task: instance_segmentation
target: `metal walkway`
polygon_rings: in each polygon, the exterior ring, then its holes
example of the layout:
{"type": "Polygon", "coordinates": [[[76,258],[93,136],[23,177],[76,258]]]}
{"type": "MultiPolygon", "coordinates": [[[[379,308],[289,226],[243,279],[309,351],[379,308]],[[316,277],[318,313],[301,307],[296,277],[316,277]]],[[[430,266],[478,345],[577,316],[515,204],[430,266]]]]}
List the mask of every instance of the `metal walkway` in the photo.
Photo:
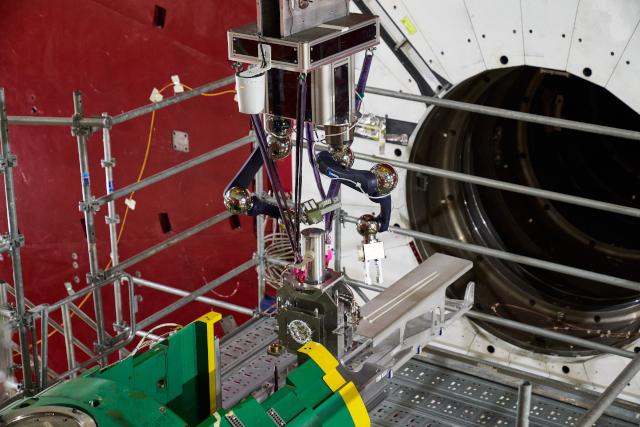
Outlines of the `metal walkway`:
{"type": "MultiPolygon", "coordinates": [[[[370,415],[373,426],[384,427],[494,426],[499,427],[515,426],[518,393],[516,388],[494,381],[420,359],[413,359],[384,384],[383,388],[369,400],[374,403],[370,415]]],[[[272,392],[276,365],[282,385],[288,371],[296,363],[296,357],[287,353],[277,356],[267,354],[266,347],[277,339],[275,319],[266,317],[255,321],[223,340],[221,346],[223,393],[223,407],[230,407],[252,392],[258,399],[272,392]]],[[[569,403],[543,396],[534,394],[531,405],[530,424],[534,426],[574,426],[585,410],[569,403]]],[[[597,427],[617,427],[638,426],[638,420],[624,419],[605,415],[596,423],[597,427]]]]}

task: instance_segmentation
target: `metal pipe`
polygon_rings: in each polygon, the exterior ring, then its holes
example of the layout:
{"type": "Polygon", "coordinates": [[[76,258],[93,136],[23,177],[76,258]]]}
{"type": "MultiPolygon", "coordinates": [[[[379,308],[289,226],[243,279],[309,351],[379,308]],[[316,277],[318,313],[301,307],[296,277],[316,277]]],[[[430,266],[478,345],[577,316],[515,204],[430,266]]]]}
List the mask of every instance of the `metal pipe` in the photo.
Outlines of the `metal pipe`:
{"type": "Polygon", "coordinates": [[[80,119],[79,121],[74,121],[73,118],[65,117],[24,116],[8,116],[8,123],[11,125],[22,125],[45,126],[69,126],[78,125],[86,127],[99,128],[110,128],[112,124],[110,117],[94,118],[89,117],[80,119]]]}
{"type": "Polygon", "coordinates": [[[29,325],[32,343],[31,346],[33,361],[32,360],[33,365],[34,387],[35,390],[39,387],[40,383],[39,355],[38,354],[37,337],[35,320],[35,316],[30,316],[28,321],[29,325]]]}
{"type": "MultiPolygon", "coordinates": [[[[105,218],[109,230],[110,250],[111,266],[117,266],[119,262],[118,243],[118,236],[117,224],[120,222],[116,211],[115,201],[111,201],[107,203],[108,212],[105,218]]],[[[113,169],[115,166],[115,160],[112,156],[111,147],[110,129],[104,128],[102,133],[104,157],[102,161],[102,165],[105,171],[105,178],[106,194],[111,194],[114,190],[114,184],[113,169]]],[[[121,289],[121,284],[119,280],[113,282],[115,321],[118,329],[123,326],[123,313],[121,289]]],[[[101,117],[108,117],[108,113],[103,113],[101,117]]]]}
{"type": "Polygon", "coordinates": [[[516,427],[529,427],[529,417],[531,408],[532,392],[532,385],[529,381],[525,381],[519,386],[518,393],[518,410],[516,423],[516,427]]]}
{"type": "Polygon", "coordinates": [[[142,330],[138,330],[135,335],[143,338],[147,338],[151,339],[155,341],[159,341],[163,339],[162,337],[148,332],[142,330]]]}
{"type": "Polygon", "coordinates": [[[576,424],[579,427],[592,427],[604,413],[614,402],[619,395],[640,370],[640,355],[636,355],[613,381],[603,392],[592,407],[580,418],[576,424]]]}
{"type": "Polygon", "coordinates": [[[41,352],[40,375],[40,391],[46,388],[48,384],[48,339],[49,315],[48,311],[45,306],[41,312],[41,352]]]}
{"type": "Polygon", "coordinates": [[[466,313],[466,316],[470,318],[517,330],[553,340],[566,343],[580,347],[602,352],[606,354],[611,354],[632,359],[637,356],[634,352],[602,344],[588,340],[560,333],[542,328],[495,316],[472,310],[466,313]]]}
{"type": "Polygon", "coordinates": [[[198,233],[212,226],[225,220],[232,216],[230,212],[225,211],[186,230],[173,236],[172,237],[149,248],[123,261],[118,265],[106,270],[105,274],[109,277],[116,273],[121,272],[134,265],[169,248],[198,233]]]}
{"type": "Polygon", "coordinates": [[[110,202],[126,196],[132,192],[139,190],[166,179],[170,177],[192,168],[212,159],[223,155],[247,144],[254,140],[253,136],[249,135],[244,137],[223,146],[215,149],[189,160],[169,168],[154,175],[148,177],[136,183],[133,183],[98,198],[94,201],[97,205],[101,206],[110,202]]]}
{"type": "Polygon", "coordinates": [[[165,99],[161,101],[137,108],[113,117],[112,121],[113,125],[116,125],[161,109],[184,101],[195,97],[207,92],[218,89],[231,84],[235,82],[235,75],[233,75],[193,89],[165,99]]]}
{"type": "MultiPolygon", "coordinates": [[[[342,268],[341,256],[342,250],[341,251],[342,235],[342,221],[341,217],[340,212],[333,214],[334,228],[334,242],[333,246],[334,250],[334,268],[336,272],[341,272],[342,268]]],[[[339,187],[336,197],[339,202],[341,201],[341,190],[339,187]]]]}
{"type": "Polygon", "coordinates": [[[198,297],[202,296],[213,289],[254,266],[257,265],[257,261],[252,259],[235,268],[216,279],[210,282],[186,296],[171,304],[145,319],[139,322],[139,328],[146,328],[164,317],[192,302],[198,297]]]}
{"type": "MultiPolygon", "coordinates": [[[[89,132],[85,129],[80,127],[76,127],[71,129],[75,135],[77,140],[82,191],[82,202],[84,214],[85,226],[90,273],[90,282],[94,281],[100,270],[97,251],[97,247],[95,231],[95,221],[94,212],[90,206],[93,201],[90,178],[88,150],[87,149],[87,137],[89,132]]],[[[96,288],[93,293],[94,306],[97,328],[97,344],[98,348],[102,348],[105,344],[104,318],[101,288],[96,288]]],[[[81,92],[77,91],[73,93],[74,115],[81,118],[83,114],[83,104],[81,92]]],[[[106,357],[102,362],[107,363],[106,357]]]]}
{"type": "Polygon", "coordinates": [[[75,301],[84,296],[90,293],[94,292],[111,283],[117,279],[121,280],[125,280],[128,275],[124,272],[120,272],[114,276],[92,285],[86,287],[78,291],[75,291],[71,294],[66,297],[61,299],[56,302],[49,304],[49,311],[50,313],[58,309],[63,305],[67,303],[75,301]]]}
{"type": "Polygon", "coordinates": [[[306,274],[305,281],[307,284],[316,285],[321,284],[324,280],[326,275],[325,264],[325,234],[323,229],[313,227],[302,230],[302,237],[304,241],[304,260],[305,266],[304,270],[306,274]]]}
{"type": "MultiPolygon", "coordinates": [[[[504,318],[499,317],[472,310],[465,314],[467,317],[532,334],[542,337],[566,343],[580,347],[599,351],[606,354],[610,354],[628,358],[634,358],[637,353],[615,347],[564,334],[504,318]]],[[[385,288],[373,285],[368,285],[363,282],[352,279],[345,276],[345,280],[350,286],[360,288],[367,289],[378,292],[382,292],[385,288]]]]}
{"type": "Polygon", "coordinates": [[[70,305],[66,304],[61,307],[62,311],[62,324],[64,339],[64,346],[66,350],[67,354],[67,366],[70,370],[76,368],[76,352],[73,346],[73,328],[71,325],[71,313],[69,313],[69,306],[70,305]]]}
{"type": "Polygon", "coordinates": [[[576,121],[540,115],[463,102],[444,99],[428,96],[410,94],[384,89],[372,87],[367,87],[366,92],[377,95],[424,103],[440,107],[497,117],[561,128],[574,130],[596,134],[640,141],[640,132],[636,131],[592,124],[576,121]]]}
{"type": "Polygon", "coordinates": [[[565,203],[638,218],[640,215],[640,209],[566,194],[501,181],[442,169],[418,164],[391,159],[385,157],[369,155],[361,153],[354,153],[355,158],[362,160],[373,162],[384,162],[397,167],[412,171],[434,176],[440,177],[487,187],[561,202],[565,203]]]}
{"type": "MultiPolygon", "coordinates": [[[[186,291],[144,279],[134,277],[133,279],[134,283],[143,287],[152,289],[169,294],[184,297],[189,295],[190,293],[186,291]]],[[[196,298],[195,300],[213,306],[232,311],[251,316],[255,314],[254,310],[241,306],[210,298],[201,296],[196,298]]]]}
{"type": "MultiPolygon", "coordinates": [[[[625,279],[581,269],[576,268],[534,258],[463,242],[413,230],[403,229],[399,227],[391,226],[389,231],[399,235],[402,235],[429,242],[434,244],[458,249],[491,257],[556,272],[584,279],[591,280],[640,292],[640,283],[625,279]]],[[[345,222],[356,223],[357,218],[348,216],[343,216],[345,222]]]]}
{"type": "MultiPolygon", "coordinates": [[[[258,215],[256,218],[257,250],[258,265],[257,274],[258,285],[257,294],[257,309],[258,313],[262,313],[262,304],[266,287],[265,256],[265,220],[264,215],[258,215]]],[[[264,172],[262,166],[258,171],[255,180],[255,194],[261,196],[264,190],[264,172]]],[[[259,144],[256,140],[253,148],[259,148],[259,144]]]]}
{"type": "Polygon", "coordinates": [[[17,315],[20,321],[18,329],[21,360],[23,375],[23,386],[27,394],[31,393],[33,387],[29,349],[28,330],[24,317],[26,312],[23,275],[19,242],[20,234],[18,225],[13,172],[13,156],[10,146],[8,123],[6,108],[6,98],[4,88],[0,88],[0,127],[1,159],[5,161],[6,167],[3,174],[4,178],[6,208],[7,212],[8,234],[13,243],[10,250],[14,284],[17,315]]]}

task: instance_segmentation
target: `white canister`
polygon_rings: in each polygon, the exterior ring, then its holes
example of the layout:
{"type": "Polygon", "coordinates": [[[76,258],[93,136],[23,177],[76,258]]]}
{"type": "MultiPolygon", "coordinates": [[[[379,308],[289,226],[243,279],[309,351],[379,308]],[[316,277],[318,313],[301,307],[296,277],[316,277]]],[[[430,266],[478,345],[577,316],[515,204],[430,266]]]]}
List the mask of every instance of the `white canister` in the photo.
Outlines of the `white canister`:
{"type": "Polygon", "coordinates": [[[237,99],[240,112],[246,114],[258,114],[263,112],[265,108],[266,84],[266,73],[264,72],[258,74],[254,74],[255,70],[249,69],[240,72],[236,74],[236,85],[237,99]]]}

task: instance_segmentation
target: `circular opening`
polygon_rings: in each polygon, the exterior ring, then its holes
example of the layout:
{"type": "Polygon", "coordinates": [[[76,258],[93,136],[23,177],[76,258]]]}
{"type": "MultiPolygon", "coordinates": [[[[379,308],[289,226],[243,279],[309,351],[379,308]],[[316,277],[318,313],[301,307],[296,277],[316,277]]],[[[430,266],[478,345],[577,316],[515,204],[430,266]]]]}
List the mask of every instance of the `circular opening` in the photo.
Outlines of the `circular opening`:
{"type": "Polygon", "coordinates": [[[568,374],[570,373],[570,369],[569,367],[565,365],[566,366],[562,366],[562,371],[564,374],[568,374]]]}
{"type": "Polygon", "coordinates": [[[588,67],[587,67],[583,69],[583,75],[587,77],[590,77],[592,74],[592,70],[588,67]]]}
{"type": "MultiPolygon", "coordinates": [[[[632,207],[640,209],[640,145],[633,141],[435,107],[422,124],[411,149],[410,162],[632,207]],[[443,129],[456,132],[456,136],[441,144],[443,129]]],[[[421,191],[421,178],[415,172],[407,172],[407,197],[411,227],[422,232],[635,281],[640,280],[640,219],[436,177],[430,177],[428,192],[421,191]]],[[[528,266],[487,257],[480,262],[475,253],[416,241],[423,256],[437,251],[474,260],[474,269],[470,279],[476,282],[476,304],[491,309],[490,314],[616,346],[627,344],[639,338],[640,321],[634,315],[640,307],[640,294],[630,290],[528,266]],[[606,330],[612,333],[600,334],[595,330],[606,330]]],[[[640,130],[640,116],[605,89],[579,77],[547,73],[533,67],[516,67],[495,70],[480,74],[459,85],[445,95],[449,99],[614,127],[640,130]]],[[[594,352],[529,334],[481,323],[491,333],[527,349],[563,355],[586,355],[594,352]]],[[[461,298],[465,289],[463,283],[450,291],[453,297],[461,298]]]]}
{"type": "Polygon", "coordinates": [[[509,60],[508,57],[503,55],[503,56],[500,57],[500,63],[504,65],[508,64],[509,60]]]}
{"type": "Polygon", "coordinates": [[[402,151],[398,148],[397,147],[394,151],[395,156],[400,157],[402,156],[402,151]]]}
{"type": "Polygon", "coordinates": [[[494,346],[490,345],[488,346],[487,347],[487,351],[492,354],[495,353],[495,349],[494,346]]]}

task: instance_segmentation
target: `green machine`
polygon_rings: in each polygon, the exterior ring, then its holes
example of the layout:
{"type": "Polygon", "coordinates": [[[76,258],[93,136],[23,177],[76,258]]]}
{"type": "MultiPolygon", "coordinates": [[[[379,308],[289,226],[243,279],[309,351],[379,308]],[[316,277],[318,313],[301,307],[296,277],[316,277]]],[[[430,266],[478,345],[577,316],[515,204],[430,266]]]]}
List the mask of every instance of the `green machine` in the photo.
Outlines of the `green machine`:
{"type": "Polygon", "coordinates": [[[0,425],[8,427],[46,426],[51,427],[89,427],[142,426],[175,427],[234,427],[287,426],[310,427],[320,426],[361,427],[370,425],[366,408],[354,384],[345,380],[337,370],[338,362],[321,344],[310,342],[299,350],[301,362],[298,368],[288,376],[286,384],[261,403],[250,396],[231,409],[216,408],[216,373],[214,341],[214,325],[221,317],[216,313],[209,313],[183,328],[145,352],[133,355],[103,369],[97,367],[76,378],[56,384],[35,396],[13,402],[0,410],[0,425]]]}

